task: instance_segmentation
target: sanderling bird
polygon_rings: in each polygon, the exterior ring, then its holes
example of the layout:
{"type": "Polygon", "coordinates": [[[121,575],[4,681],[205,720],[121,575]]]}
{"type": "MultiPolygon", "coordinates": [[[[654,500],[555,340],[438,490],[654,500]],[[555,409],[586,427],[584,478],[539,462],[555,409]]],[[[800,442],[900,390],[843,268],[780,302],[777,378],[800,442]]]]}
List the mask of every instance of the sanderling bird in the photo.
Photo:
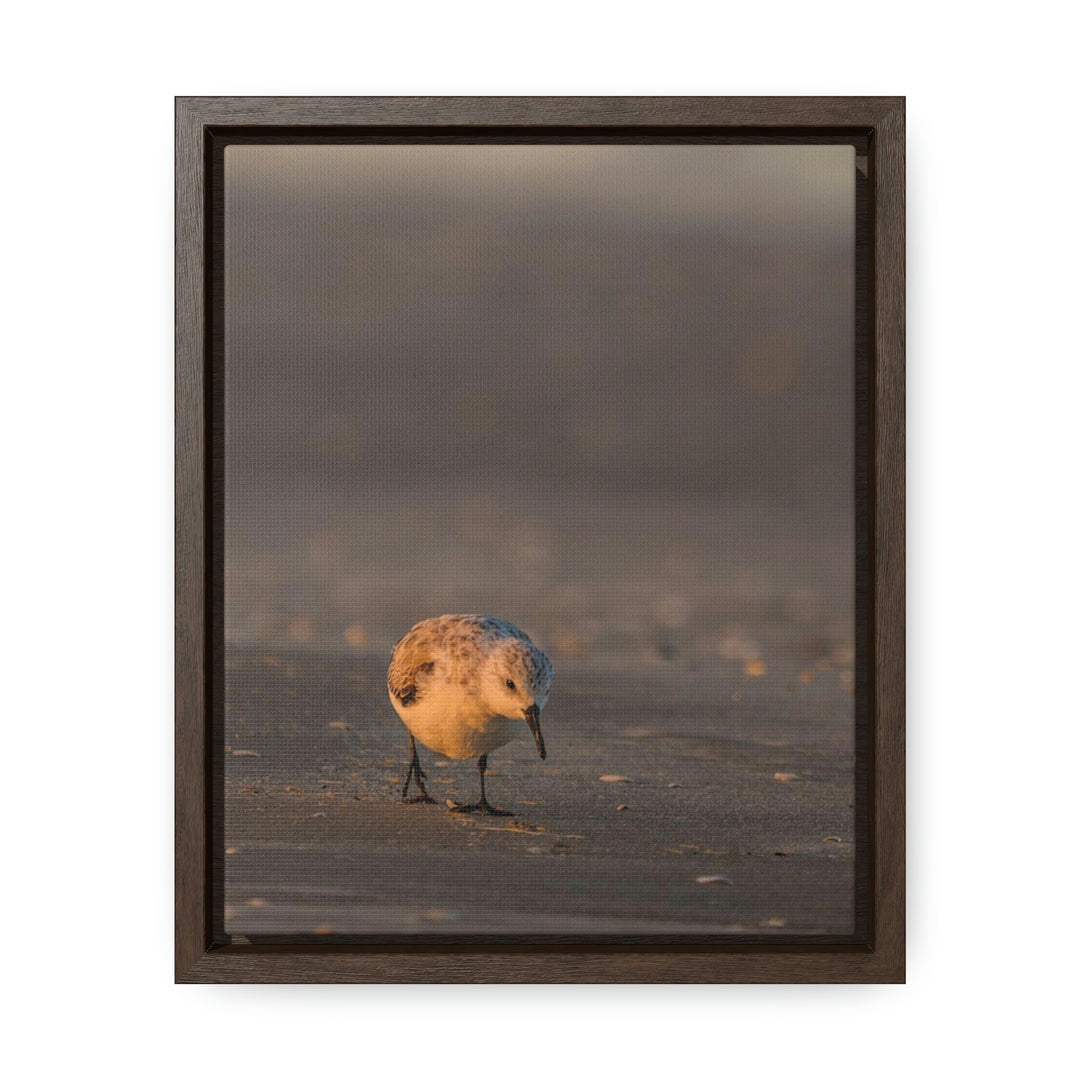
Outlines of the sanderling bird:
{"type": "Polygon", "coordinates": [[[426,791],[415,740],[451,759],[477,757],[480,777],[480,801],[451,809],[509,816],[510,812],[496,809],[487,802],[485,786],[488,753],[520,735],[522,719],[532,734],[541,760],[547,756],[539,721],[540,713],[548,699],[553,676],[553,664],[523,631],[505,620],[481,615],[445,615],[418,623],[396,644],[386,680],[391,702],[409,732],[411,759],[402,797],[402,801],[433,803],[426,791]],[[419,794],[407,801],[410,782],[415,778],[419,794]]]}

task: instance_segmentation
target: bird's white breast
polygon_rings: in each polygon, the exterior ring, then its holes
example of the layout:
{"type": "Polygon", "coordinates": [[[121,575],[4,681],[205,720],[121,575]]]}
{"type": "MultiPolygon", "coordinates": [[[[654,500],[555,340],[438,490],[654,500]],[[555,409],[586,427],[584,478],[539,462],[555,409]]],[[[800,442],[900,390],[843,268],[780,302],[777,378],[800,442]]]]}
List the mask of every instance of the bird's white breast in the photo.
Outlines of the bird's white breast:
{"type": "Polygon", "coordinates": [[[425,746],[447,757],[459,759],[481,756],[528,732],[523,722],[491,714],[472,691],[459,686],[443,684],[429,687],[420,699],[404,706],[391,694],[390,699],[397,713],[411,733],[425,746]]]}

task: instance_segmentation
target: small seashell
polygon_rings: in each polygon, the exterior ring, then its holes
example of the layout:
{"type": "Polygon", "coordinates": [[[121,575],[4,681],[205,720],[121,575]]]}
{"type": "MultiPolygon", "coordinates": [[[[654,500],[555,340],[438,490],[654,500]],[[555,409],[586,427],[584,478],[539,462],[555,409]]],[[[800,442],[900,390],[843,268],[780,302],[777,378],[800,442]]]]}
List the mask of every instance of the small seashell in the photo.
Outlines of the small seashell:
{"type": "Polygon", "coordinates": [[[424,912],[421,916],[424,920],[432,922],[439,922],[456,921],[458,917],[457,913],[452,910],[433,908],[424,912]]]}
{"type": "Polygon", "coordinates": [[[713,875],[705,875],[696,877],[695,881],[699,884],[717,884],[721,883],[731,885],[735,884],[730,878],[724,875],[715,874],[713,875]]]}
{"type": "Polygon", "coordinates": [[[798,775],[794,773],[780,772],[775,772],[773,778],[775,780],[781,782],[789,782],[798,779],[798,775]]]}
{"type": "Polygon", "coordinates": [[[626,804],[620,804],[615,808],[619,811],[624,811],[629,809],[629,806],[626,804]]]}
{"type": "Polygon", "coordinates": [[[599,781],[607,783],[626,783],[630,782],[628,777],[616,774],[604,774],[599,777],[599,781]]]}

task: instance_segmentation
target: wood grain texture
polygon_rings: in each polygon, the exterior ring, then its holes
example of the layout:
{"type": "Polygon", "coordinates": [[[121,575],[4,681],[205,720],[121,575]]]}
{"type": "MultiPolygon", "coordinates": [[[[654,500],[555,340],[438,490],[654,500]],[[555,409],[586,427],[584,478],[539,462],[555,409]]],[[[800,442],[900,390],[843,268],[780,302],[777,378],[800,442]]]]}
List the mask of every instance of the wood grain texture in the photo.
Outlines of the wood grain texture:
{"type": "Polygon", "coordinates": [[[872,983],[897,981],[874,950],[831,952],[769,950],[746,947],[702,946],[673,950],[591,950],[586,947],[558,950],[425,949],[352,952],[332,949],[307,951],[229,946],[211,950],[177,980],[186,983],[271,983],[294,982],[339,983],[767,983],[804,982],[827,983],[872,983]]]}
{"type": "Polygon", "coordinates": [[[205,952],[207,936],[207,898],[206,737],[209,725],[206,679],[207,604],[206,599],[206,398],[205,280],[204,267],[205,223],[203,149],[203,125],[197,114],[176,103],[175,342],[175,664],[175,960],[177,976],[191,969],[205,952]]]}
{"type": "Polygon", "coordinates": [[[447,126],[564,126],[782,128],[789,127],[842,128],[874,128],[897,104],[896,97],[730,97],[718,98],[658,97],[398,97],[188,97],[178,99],[178,105],[210,127],[287,127],[298,128],[343,126],[400,127],[447,126]]]}
{"type": "Polygon", "coordinates": [[[872,219],[874,369],[876,378],[872,432],[874,549],[873,576],[874,691],[873,706],[874,759],[871,772],[874,885],[872,942],[900,982],[904,979],[905,923],[905,399],[905,103],[901,101],[879,121],[871,141],[872,180],[874,196],[872,219]]]}
{"type": "Polygon", "coordinates": [[[189,98],[176,102],[176,606],[175,979],[184,983],[386,982],[746,982],[872,983],[904,980],[904,103],[902,98],[500,98],[189,98]],[[211,134],[227,130],[287,135],[290,130],[410,129],[473,133],[501,129],[605,129],[638,136],[671,132],[809,134],[828,130],[869,137],[871,373],[870,388],[870,618],[872,639],[869,833],[871,932],[867,947],[745,945],[726,943],[688,947],[591,947],[586,939],[572,946],[526,948],[477,945],[327,948],[211,945],[210,910],[210,550],[208,405],[211,361],[207,320],[207,151],[211,134]]]}

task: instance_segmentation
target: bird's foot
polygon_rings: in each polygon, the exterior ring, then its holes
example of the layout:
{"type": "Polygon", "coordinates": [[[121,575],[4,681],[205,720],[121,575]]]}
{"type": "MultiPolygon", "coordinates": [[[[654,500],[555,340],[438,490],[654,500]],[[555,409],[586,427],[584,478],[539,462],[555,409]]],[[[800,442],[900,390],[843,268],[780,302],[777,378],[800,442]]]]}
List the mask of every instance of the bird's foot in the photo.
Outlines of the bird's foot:
{"type": "Polygon", "coordinates": [[[401,801],[406,804],[430,804],[435,805],[436,801],[425,792],[411,797],[407,797],[403,794],[401,801]]]}
{"type": "Polygon", "coordinates": [[[476,813],[491,816],[514,816],[513,812],[496,808],[492,806],[485,800],[477,803],[464,805],[456,805],[450,808],[450,812],[467,813],[476,813]]]}

